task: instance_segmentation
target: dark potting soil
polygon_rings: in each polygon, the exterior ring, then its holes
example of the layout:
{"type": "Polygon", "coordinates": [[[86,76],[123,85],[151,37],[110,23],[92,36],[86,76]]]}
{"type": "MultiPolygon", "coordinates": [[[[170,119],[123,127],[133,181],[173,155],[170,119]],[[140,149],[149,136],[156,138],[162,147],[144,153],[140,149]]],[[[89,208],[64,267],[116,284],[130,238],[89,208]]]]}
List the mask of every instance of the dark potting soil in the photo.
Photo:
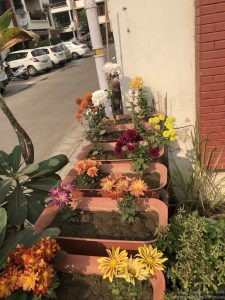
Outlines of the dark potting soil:
{"type": "MultiPolygon", "coordinates": [[[[58,276],[60,281],[60,284],[56,291],[57,300],[113,300],[112,294],[109,288],[109,283],[108,279],[103,280],[101,276],[91,275],[90,276],[73,273],[75,274],[69,274],[58,272],[58,276]]],[[[152,288],[148,280],[142,283],[142,295],[137,300],[152,300],[152,288]]],[[[134,300],[129,298],[123,300],[134,300]]]]}
{"type": "MultiPolygon", "coordinates": [[[[142,178],[147,184],[150,190],[151,189],[155,189],[160,187],[160,174],[156,172],[151,172],[153,173],[148,173],[144,174],[142,178]]],[[[84,183],[79,181],[79,177],[77,175],[74,180],[73,182],[74,186],[78,189],[91,189],[96,190],[101,188],[100,183],[100,182],[95,183],[93,184],[89,184],[86,182],[84,186],[84,183]]],[[[125,173],[124,175],[128,176],[129,177],[137,177],[137,175],[132,173],[125,173]]],[[[102,178],[103,178],[109,175],[110,174],[102,174],[102,178]]]]}
{"type": "Polygon", "coordinates": [[[117,141],[122,135],[124,131],[116,131],[112,132],[107,132],[103,135],[102,140],[105,141],[103,140],[110,141],[117,141]]]}
{"type": "Polygon", "coordinates": [[[89,158],[100,160],[116,160],[127,159],[127,155],[125,153],[121,156],[120,157],[116,156],[115,151],[109,150],[105,150],[104,153],[96,155],[92,155],[92,151],[89,152],[87,156],[89,158]]]}
{"type": "Polygon", "coordinates": [[[121,222],[121,215],[116,212],[92,212],[88,211],[78,210],[73,211],[71,216],[73,220],[73,223],[70,222],[71,218],[67,220],[63,220],[64,213],[62,209],[56,216],[50,227],[59,227],[61,236],[81,237],[88,238],[110,239],[117,240],[115,239],[130,240],[141,240],[146,241],[154,239],[154,234],[155,230],[158,226],[158,214],[155,212],[139,212],[137,216],[139,217],[136,222],[130,224],[126,222],[121,222]]]}

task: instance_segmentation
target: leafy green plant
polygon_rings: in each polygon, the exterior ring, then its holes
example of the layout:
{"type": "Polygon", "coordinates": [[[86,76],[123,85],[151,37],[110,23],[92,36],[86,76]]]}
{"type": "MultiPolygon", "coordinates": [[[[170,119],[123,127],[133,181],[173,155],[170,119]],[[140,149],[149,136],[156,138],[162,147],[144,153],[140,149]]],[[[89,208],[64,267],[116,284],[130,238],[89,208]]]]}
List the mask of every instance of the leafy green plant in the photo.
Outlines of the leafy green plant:
{"type": "Polygon", "coordinates": [[[58,184],[60,180],[60,176],[55,173],[67,164],[68,160],[65,155],[59,155],[52,157],[37,164],[31,164],[24,167],[24,161],[22,161],[21,149],[20,146],[16,146],[10,154],[5,153],[4,151],[0,151],[0,206],[6,207],[9,222],[14,225],[22,225],[26,219],[33,224],[34,224],[37,219],[45,207],[45,199],[48,195],[48,191],[54,186],[58,184]]]}
{"type": "Polygon", "coordinates": [[[149,164],[150,158],[148,154],[148,150],[149,146],[147,145],[142,145],[138,144],[134,152],[128,152],[127,157],[133,160],[133,164],[132,166],[133,170],[139,174],[142,177],[145,170],[148,166],[149,164]]]}
{"type": "Polygon", "coordinates": [[[138,220],[137,211],[137,202],[136,204],[137,198],[129,193],[126,193],[123,197],[123,199],[119,201],[118,200],[118,205],[119,213],[121,214],[121,218],[122,222],[128,221],[126,222],[130,223],[133,223],[137,221],[138,220]]]}
{"type": "Polygon", "coordinates": [[[200,143],[197,130],[196,129],[192,135],[193,153],[189,159],[187,168],[187,172],[183,172],[183,168],[179,167],[172,155],[172,161],[174,168],[172,176],[172,180],[179,193],[179,198],[177,196],[178,206],[182,206],[188,211],[198,210],[199,214],[209,216],[215,213],[223,213],[225,209],[225,203],[224,201],[225,195],[222,191],[225,181],[225,177],[218,179],[218,175],[216,169],[223,152],[223,148],[217,155],[215,147],[211,147],[210,151],[207,154],[208,138],[200,143]]]}
{"type": "Polygon", "coordinates": [[[188,215],[181,208],[177,215],[172,218],[170,225],[166,228],[159,228],[155,231],[158,238],[157,246],[164,251],[168,259],[166,271],[168,278],[172,284],[173,293],[177,295],[186,295],[186,299],[195,294],[197,300],[204,294],[209,295],[222,289],[225,281],[225,270],[224,266],[225,256],[225,220],[217,220],[217,221],[200,217],[196,211],[188,215]]]}
{"type": "Polygon", "coordinates": [[[137,281],[135,285],[132,285],[123,280],[117,278],[116,280],[109,285],[109,289],[110,289],[115,300],[122,300],[127,299],[129,300],[138,299],[141,294],[142,296],[142,286],[140,281],[137,281]]]}

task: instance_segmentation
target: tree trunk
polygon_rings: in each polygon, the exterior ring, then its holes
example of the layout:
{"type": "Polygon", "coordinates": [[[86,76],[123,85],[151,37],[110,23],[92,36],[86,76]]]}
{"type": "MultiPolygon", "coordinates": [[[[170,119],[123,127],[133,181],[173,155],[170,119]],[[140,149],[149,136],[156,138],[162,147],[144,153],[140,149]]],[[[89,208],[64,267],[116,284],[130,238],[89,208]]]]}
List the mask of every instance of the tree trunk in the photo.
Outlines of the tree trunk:
{"type": "Polygon", "coordinates": [[[24,159],[27,165],[30,164],[32,164],[34,161],[34,149],[33,144],[30,138],[26,132],[21,126],[18,122],[13,114],[10,110],[1,94],[0,95],[0,107],[6,116],[13,127],[16,134],[18,138],[22,153],[24,159]]]}

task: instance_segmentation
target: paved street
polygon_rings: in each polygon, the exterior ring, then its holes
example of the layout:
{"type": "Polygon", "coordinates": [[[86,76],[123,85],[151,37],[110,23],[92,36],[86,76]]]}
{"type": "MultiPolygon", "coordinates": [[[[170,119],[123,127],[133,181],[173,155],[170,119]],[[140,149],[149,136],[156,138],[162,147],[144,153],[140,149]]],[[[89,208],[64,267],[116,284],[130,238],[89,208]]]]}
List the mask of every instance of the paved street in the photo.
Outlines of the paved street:
{"type": "MultiPolygon", "coordinates": [[[[75,99],[87,91],[93,91],[98,89],[98,83],[93,55],[89,57],[80,59],[71,66],[57,70],[51,73],[42,75],[34,78],[28,81],[18,82],[14,82],[11,87],[9,86],[5,95],[7,104],[21,124],[30,136],[34,144],[35,150],[35,161],[41,160],[47,157],[53,153],[61,152],[68,155],[78,141],[78,139],[82,139],[80,135],[81,128],[78,122],[74,119],[76,108],[75,99]],[[24,90],[20,91],[25,85],[30,85],[30,81],[33,85],[24,90]]],[[[18,144],[17,138],[12,128],[4,114],[0,110],[0,134],[1,138],[0,143],[0,148],[6,152],[11,151],[12,147],[18,144]]]]}

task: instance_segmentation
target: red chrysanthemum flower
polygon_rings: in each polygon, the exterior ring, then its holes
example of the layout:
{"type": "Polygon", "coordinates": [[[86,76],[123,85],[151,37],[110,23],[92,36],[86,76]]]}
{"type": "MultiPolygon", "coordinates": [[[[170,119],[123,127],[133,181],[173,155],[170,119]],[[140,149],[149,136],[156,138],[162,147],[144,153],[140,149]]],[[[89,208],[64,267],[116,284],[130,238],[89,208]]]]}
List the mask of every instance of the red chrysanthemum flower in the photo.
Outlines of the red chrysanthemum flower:
{"type": "Polygon", "coordinates": [[[158,157],[159,155],[159,150],[156,148],[152,148],[151,146],[148,150],[148,152],[149,156],[154,157],[158,157]]]}

